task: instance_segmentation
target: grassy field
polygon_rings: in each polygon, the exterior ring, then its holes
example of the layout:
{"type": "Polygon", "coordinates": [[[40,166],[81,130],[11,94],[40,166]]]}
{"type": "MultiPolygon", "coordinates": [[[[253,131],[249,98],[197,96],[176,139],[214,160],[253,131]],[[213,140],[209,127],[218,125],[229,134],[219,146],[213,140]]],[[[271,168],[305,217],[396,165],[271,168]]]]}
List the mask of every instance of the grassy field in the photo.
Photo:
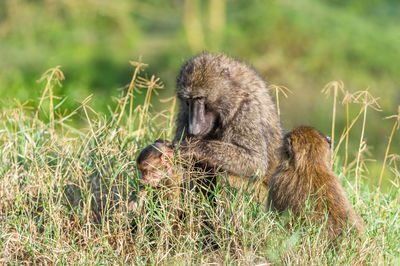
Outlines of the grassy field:
{"type": "MultiPolygon", "coordinates": [[[[364,129],[370,109],[379,109],[376,100],[366,91],[351,93],[344,91],[340,82],[330,83],[323,92],[331,92],[334,107],[332,125],[334,129],[337,109],[341,108],[347,122],[342,134],[334,137],[333,168],[341,180],[350,201],[365,223],[365,231],[361,243],[350,233],[333,249],[328,243],[319,225],[293,220],[289,213],[279,217],[254,201],[252,193],[236,191],[218,182],[213,204],[200,194],[187,191],[179,210],[163,197],[164,190],[149,190],[149,197],[142,211],[129,211],[129,200],[138,187],[135,159],[140,150],[158,137],[172,139],[176,98],[165,99],[168,109],[154,113],[150,98],[163,88],[161,81],[153,76],[146,78],[140,74],[141,64],[132,61],[134,69],[131,82],[109,106],[107,114],[98,113],[92,108],[90,95],[74,110],[67,111],[63,105],[65,99],[54,95],[55,88],[61,85],[64,76],[59,67],[50,69],[42,76],[43,92],[40,102],[35,106],[15,101],[0,111],[0,263],[9,264],[29,263],[86,264],[197,264],[201,263],[252,264],[375,264],[396,265],[400,263],[400,226],[399,222],[400,204],[398,154],[390,154],[390,140],[397,131],[400,114],[393,116],[393,131],[387,144],[382,179],[390,172],[393,177],[383,193],[379,185],[373,187],[364,185],[369,176],[366,164],[368,151],[365,145],[366,136],[364,129]],[[354,115],[346,111],[346,105],[336,104],[339,91],[347,95],[347,103],[359,106],[359,112],[354,115]],[[349,150],[348,137],[349,133],[358,134],[358,150],[349,150]],[[77,115],[85,122],[78,127],[70,121],[77,115]],[[353,126],[357,121],[362,124],[361,131],[353,132],[353,126]],[[138,104],[135,94],[140,91],[145,99],[138,104]],[[184,211],[184,219],[177,219],[174,211],[184,211]]],[[[275,87],[273,93],[281,101],[283,88],[275,87]]]]}

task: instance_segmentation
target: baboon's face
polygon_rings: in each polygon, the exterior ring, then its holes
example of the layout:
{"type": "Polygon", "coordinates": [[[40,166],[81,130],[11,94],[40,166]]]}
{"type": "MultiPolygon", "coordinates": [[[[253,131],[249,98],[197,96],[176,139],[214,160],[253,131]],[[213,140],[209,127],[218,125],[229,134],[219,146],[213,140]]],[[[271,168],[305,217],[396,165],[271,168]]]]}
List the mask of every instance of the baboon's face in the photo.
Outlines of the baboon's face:
{"type": "Polygon", "coordinates": [[[168,169],[172,167],[172,165],[166,165],[162,162],[161,158],[149,158],[149,159],[137,166],[141,176],[140,180],[142,184],[149,185],[155,187],[161,185],[162,181],[167,178],[168,169]]]}
{"type": "Polygon", "coordinates": [[[206,57],[201,58],[196,58],[184,65],[178,78],[177,85],[177,94],[181,104],[188,116],[188,134],[198,136],[205,136],[213,130],[219,118],[225,113],[229,111],[229,107],[224,106],[233,102],[227,99],[235,97],[227,94],[231,93],[234,94],[229,88],[231,85],[229,80],[229,76],[226,70],[214,62],[208,62],[206,57]]]}
{"type": "Polygon", "coordinates": [[[186,103],[188,110],[188,133],[192,135],[199,136],[204,136],[211,132],[214,127],[216,119],[216,114],[207,103],[207,98],[195,98],[191,99],[188,99],[186,103]]]}
{"type": "Polygon", "coordinates": [[[162,184],[172,175],[174,167],[173,164],[173,150],[166,145],[167,142],[161,143],[156,142],[148,146],[142,151],[137,160],[137,168],[140,173],[140,180],[143,184],[152,186],[156,187],[162,184]]]}

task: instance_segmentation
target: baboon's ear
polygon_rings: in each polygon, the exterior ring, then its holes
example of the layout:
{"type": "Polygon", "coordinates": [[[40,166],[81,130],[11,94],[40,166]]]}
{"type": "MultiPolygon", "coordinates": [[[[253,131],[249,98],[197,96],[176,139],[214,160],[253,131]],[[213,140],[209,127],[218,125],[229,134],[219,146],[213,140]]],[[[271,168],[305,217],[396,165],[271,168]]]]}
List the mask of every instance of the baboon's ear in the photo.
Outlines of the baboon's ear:
{"type": "Polygon", "coordinates": [[[289,135],[287,138],[286,136],[286,148],[285,150],[289,158],[293,157],[294,153],[292,147],[292,141],[289,135]]]}
{"type": "Polygon", "coordinates": [[[329,136],[325,136],[326,141],[328,142],[330,150],[332,147],[332,140],[329,136]]]}

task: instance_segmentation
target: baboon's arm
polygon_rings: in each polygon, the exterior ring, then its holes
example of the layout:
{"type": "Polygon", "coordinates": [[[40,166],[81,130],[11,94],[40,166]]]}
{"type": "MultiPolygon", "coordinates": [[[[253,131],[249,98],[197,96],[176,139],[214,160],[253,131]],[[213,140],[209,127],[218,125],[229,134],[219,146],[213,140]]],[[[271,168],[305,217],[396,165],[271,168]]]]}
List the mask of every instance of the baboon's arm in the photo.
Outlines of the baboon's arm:
{"type": "MultiPolygon", "coordinates": [[[[181,146],[180,151],[185,159],[192,157],[195,159],[214,167],[219,167],[235,175],[250,177],[258,173],[264,175],[267,169],[268,159],[260,149],[256,149],[225,142],[214,140],[198,140],[188,146],[181,146]]],[[[259,146],[263,146],[261,139],[259,146]]]]}

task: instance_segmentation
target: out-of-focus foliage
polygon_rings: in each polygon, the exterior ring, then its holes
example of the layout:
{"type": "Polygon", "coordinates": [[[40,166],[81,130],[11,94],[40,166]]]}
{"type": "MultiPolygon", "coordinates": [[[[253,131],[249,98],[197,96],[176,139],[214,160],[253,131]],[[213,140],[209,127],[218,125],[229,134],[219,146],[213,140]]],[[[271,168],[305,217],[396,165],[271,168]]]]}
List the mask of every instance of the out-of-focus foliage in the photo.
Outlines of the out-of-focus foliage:
{"type": "MultiPolygon", "coordinates": [[[[64,104],[71,109],[90,94],[94,94],[92,105],[96,110],[107,112],[107,108],[112,102],[110,97],[118,94],[118,88],[124,88],[129,82],[133,70],[127,61],[140,59],[149,64],[147,72],[161,78],[166,86],[160,97],[166,97],[174,94],[175,78],[183,61],[201,50],[223,51],[251,63],[270,83],[288,86],[294,93],[280,103],[283,126],[288,130],[294,126],[302,124],[312,125],[328,134],[331,126],[332,101],[321,95],[320,91],[330,80],[342,80],[348,90],[354,92],[369,87],[372,94],[379,97],[383,112],[370,111],[366,125],[367,143],[373,146],[372,151],[379,160],[383,155],[392,122],[382,118],[394,114],[400,101],[400,2],[395,0],[322,0],[229,1],[225,0],[174,0],[170,1],[156,0],[144,1],[122,0],[109,1],[103,0],[1,0],[0,5],[0,81],[1,105],[7,105],[13,97],[21,100],[38,99],[44,86],[35,82],[46,69],[60,65],[66,76],[66,80],[56,93],[70,97],[64,104]]],[[[337,133],[340,134],[345,124],[344,114],[337,121],[337,133]]],[[[395,136],[392,149],[399,151],[400,140],[395,136]]],[[[358,146],[358,139],[350,140],[350,145],[358,146]]],[[[358,106],[350,106],[350,112],[357,112],[358,106]]]]}

